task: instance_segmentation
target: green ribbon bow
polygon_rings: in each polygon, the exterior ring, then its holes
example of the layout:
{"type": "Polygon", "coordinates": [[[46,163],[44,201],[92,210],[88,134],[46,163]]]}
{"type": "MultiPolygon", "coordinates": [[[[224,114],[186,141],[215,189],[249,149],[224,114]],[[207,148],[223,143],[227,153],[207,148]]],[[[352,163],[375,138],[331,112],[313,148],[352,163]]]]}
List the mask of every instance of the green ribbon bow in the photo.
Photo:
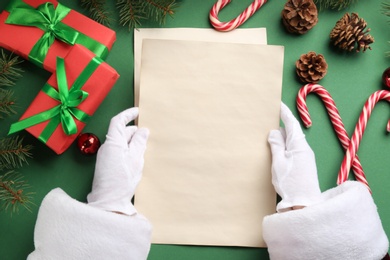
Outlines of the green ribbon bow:
{"type": "Polygon", "coordinates": [[[55,100],[59,101],[58,105],[50,109],[12,124],[8,134],[14,133],[45,121],[50,120],[49,122],[38,138],[42,141],[46,143],[59,124],[61,123],[64,132],[68,135],[76,134],[78,130],[76,124],[75,119],[80,121],[86,123],[90,116],[84,112],[77,108],[87,97],[89,94],[81,89],[82,87],[96,69],[102,62],[101,58],[96,57],[91,60],[87,66],[76,80],[69,90],[66,75],[64,59],[57,57],[57,77],[58,91],[47,83],[43,88],[42,91],[55,100]]]}
{"type": "Polygon", "coordinates": [[[62,19],[67,16],[71,9],[70,9],[60,4],[58,4],[56,9],[53,4],[49,2],[43,4],[37,7],[36,9],[22,2],[12,9],[6,21],[7,24],[21,25],[26,26],[37,27],[44,31],[43,35],[34,46],[29,55],[30,59],[42,64],[50,47],[56,39],[60,40],[68,44],[73,45],[75,44],[78,37],[79,37],[79,33],[70,27],[60,22],[62,19]]]}
{"type": "Polygon", "coordinates": [[[108,54],[108,50],[107,46],[69,26],[61,21],[70,13],[71,9],[58,3],[56,9],[51,2],[47,2],[38,6],[37,8],[32,7],[21,0],[14,0],[7,6],[6,10],[10,13],[5,23],[16,25],[35,27],[39,28],[45,32],[33,47],[29,54],[29,59],[37,65],[42,67],[45,59],[50,47],[56,39],[71,45],[79,44],[84,46],[101,58],[106,58],[108,54]]]}

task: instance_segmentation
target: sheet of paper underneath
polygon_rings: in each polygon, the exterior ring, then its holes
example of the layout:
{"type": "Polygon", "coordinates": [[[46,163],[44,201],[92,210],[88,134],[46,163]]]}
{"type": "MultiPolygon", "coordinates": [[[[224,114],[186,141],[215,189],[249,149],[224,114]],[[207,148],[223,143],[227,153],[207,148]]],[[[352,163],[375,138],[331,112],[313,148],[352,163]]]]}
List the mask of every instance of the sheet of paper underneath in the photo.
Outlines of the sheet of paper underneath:
{"type": "Polygon", "coordinates": [[[210,42],[227,42],[236,43],[259,44],[267,44],[266,28],[256,28],[236,29],[228,33],[222,33],[213,29],[201,28],[142,28],[138,29],[134,29],[134,103],[137,107],[139,103],[139,82],[142,53],[142,43],[143,39],[154,39],[177,40],[205,41],[210,42]]]}
{"type": "Polygon", "coordinates": [[[143,40],[140,87],[140,104],[139,126],[150,128],[150,135],[145,156],[145,165],[141,182],[136,191],[135,204],[138,211],[149,219],[153,226],[152,243],[234,246],[266,247],[262,237],[262,220],[264,216],[275,212],[276,195],[271,182],[271,155],[267,140],[268,132],[279,127],[283,63],[283,46],[278,46],[162,40],[143,40]]]}

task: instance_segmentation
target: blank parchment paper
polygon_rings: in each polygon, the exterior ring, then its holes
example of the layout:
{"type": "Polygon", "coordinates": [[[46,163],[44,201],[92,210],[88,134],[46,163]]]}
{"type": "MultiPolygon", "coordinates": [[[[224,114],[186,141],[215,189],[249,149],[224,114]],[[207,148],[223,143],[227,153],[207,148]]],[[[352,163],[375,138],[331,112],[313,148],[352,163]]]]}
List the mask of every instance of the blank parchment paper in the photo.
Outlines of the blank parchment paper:
{"type": "Polygon", "coordinates": [[[276,195],[271,182],[271,155],[267,140],[268,132],[279,127],[283,61],[283,47],[262,45],[164,40],[145,40],[143,42],[140,84],[140,112],[138,124],[151,130],[145,157],[145,165],[141,182],[136,191],[135,202],[137,210],[148,218],[153,226],[152,243],[234,246],[266,247],[262,237],[262,220],[265,215],[275,212],[276,195]]]}
{"type": "Polygon", "coordinates": [[[139,78],[141,62],[142,48],[142,43],[143,39],[154,39],[177,40],[199,41],[218,42],[244,43],[247,44],[267,44],[266,28],[254,28],[236,29],[228,33],[223,33],[219,32],[214,29],[202,28],[140,28],[138,29],[134,29],[134,105],[138,107],[139,101],[139,78]]]}

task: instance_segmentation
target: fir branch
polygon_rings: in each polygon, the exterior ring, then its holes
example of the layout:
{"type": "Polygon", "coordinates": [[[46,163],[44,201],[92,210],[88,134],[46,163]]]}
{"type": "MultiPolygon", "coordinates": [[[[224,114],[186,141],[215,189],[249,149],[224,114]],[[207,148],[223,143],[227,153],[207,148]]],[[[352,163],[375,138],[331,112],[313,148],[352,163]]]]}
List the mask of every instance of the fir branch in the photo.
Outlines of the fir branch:
{"type": "MultiPolygon", "coordinates": [[[[177,4],[175,2],[179,0],[116,0],[116,8],[119,13],[119,24],[128,27],[129,31],[135,28],[140,28],[142,20],[150,19],[157,22],[161,25],[165,23],[166,16],[168,15],[172,17],[176,11],[177,4]]],[[[111,13],[107,11],[106,0],[80,0],[81,6],[89,11],[89,17],[96,21],[108,26],[112,20],[110,17],[111,13]]]]}
{"type": "Polygon", "coordinates": [[[340,10],[347,7],[357,1],[358,0],[314,0],[314,1],[320,9],[335,9],[340,10]]]}
{"type": "MultiPolygon", "coordinates": [[[[382,13],[387,16],[390,17],[390,2],[383,2],[382,5],[382,13]]],[[[390,51],[387,51],[386,54],[387,57],[390,57],[390,51]]],[[[388,43],[390,43],[389,41],[388,43]]]]}
{"type": "Polygon", "coordinates": [[[161,25],[165,23],[165,19],[167,15],[173,16],[175,12],[175,10],[177,6],[176,2],[173,0],[146,0],[142,1],[145,3],[145,8],[149,14],[148,16],[156,21],[161,25]]]}
{"type": "Polygon", "coordinates": [[[14,93],[12,90],[5,90],[0,88],[0,119],[4,119],[3,115],[7,115],[8,116],[11,114],[15,114],[16,112],[13,108],[14,104],[15,106],[15,101],[13,97],[14,93]]]}
{"type": "Polygon", "coordinates": [[[1,52],[0,61],[0,86],[13,86],[15,80],[21,77],[21,72],[23,72],[23,70],[19,68],[14,67],[22,62],[22,60],[19,60],[19,57],[12,54],[7,55],[4,51],[2,48],[1,52]]]}
{"type": "Polygon", "coordinates": [[[140,27],[142,20],[150,19],[157,22],[161,25],[165,23],[166,16],[168,15],[172,17],[176,10],[177,4],[175,0],[117,0],[117,9],[119,9],[120,24],[124,26],[128,26],[129,30],[140,27]]]}
{"type": "Polygon", "coordinates": [[[108,10],[107,12],[106,1],[104,0],[80,0],[81,4],[81,6],[88,10],[89,12],[90,18],[108,27],[109,27],[111,22],[112,22],[112,18],[110,18],[111,14],[108,10]]]}
{"type": "Polygon", "coordinates": [[[5,169],[11,169],[21,167],[24,163],[28,163],[26,158],[31,158],[32,156],[30,152],[33,146],[29,145],[23,145],[23,139],[16,136],[14,137],[0,138],[0,170],[5,169]]]}
{"type": "Polygon", "coordinates": [[[29,211],[31,211],[31,205],[35,205],[31,202],[33,193],[27,191],[30,187],[22,178],[21,176],[13,171],[9,171],[4,174],[0,176],[0,210],[6,210],[11,209],[11,212],[15,212],[18,210],[18,206],[21,205],[29,211]]]}
{"type": "Polygon", "coordinates": [[[390,16],[390,2],[383,2],[382,5],[382,13],[387,16],[390,16]]]}
{"type": "Polygon", "coordinates": [[[143,8],[143,0],[117,0],[116,6],[119,11],[119,15],[120,19],[119,21],[120,25],[125,26],[127,26],[129,30],[133,29],[134,28],[138,28],[141,24],[141,20],[143,19],[147,19],[146,15],[143,8]]]}

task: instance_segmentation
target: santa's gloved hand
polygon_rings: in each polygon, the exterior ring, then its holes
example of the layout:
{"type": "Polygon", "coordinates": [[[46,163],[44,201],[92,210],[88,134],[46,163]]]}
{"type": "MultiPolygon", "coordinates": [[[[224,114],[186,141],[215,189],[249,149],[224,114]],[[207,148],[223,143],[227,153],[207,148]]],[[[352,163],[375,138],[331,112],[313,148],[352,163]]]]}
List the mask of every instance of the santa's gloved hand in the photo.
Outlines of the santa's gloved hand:
{"type": "Polygon", "coordinates": [[[98,151],[94,178],[91,192],[87,198],[89,205],[109,211],[117,212],[129,215],[136,213],[136,210],[131,202],[133,196],[136,188],[141,178],[144,162],[144,154],[149,133],[148,129],[142,128],[135,126],[127,126],[127,124],[134,120],[138,115],[138,108],[130,108],[120,113],[111,119],[108,132],[104,143],[98,151]]]}
{"type": "Polygon", "coordinates": [[[309,206],[319,202],[321,193],[318,180],[315,158],[314,154],[307,142],[298,122],[286,105],[282,103],[281,108],[281,118],[285,127],[278,130],[271,130],[268,140],[271,147],[272,157],[272,182],[276,191],[282,199],[277,206],[277,212],[289,210],[296,206],[300,207],[309,206]]]}

